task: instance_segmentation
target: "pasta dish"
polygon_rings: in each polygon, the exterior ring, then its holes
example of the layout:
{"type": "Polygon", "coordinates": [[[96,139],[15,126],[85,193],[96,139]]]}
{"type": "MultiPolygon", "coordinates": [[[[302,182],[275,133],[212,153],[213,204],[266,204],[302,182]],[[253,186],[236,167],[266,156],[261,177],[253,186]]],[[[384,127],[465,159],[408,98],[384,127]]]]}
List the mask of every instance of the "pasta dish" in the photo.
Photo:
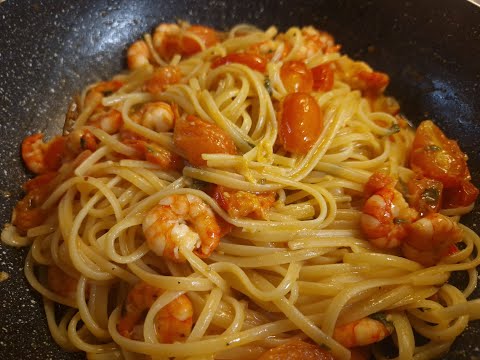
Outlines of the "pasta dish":
{"type": "Polygon", "coordinates": [[[6,224],[0,237],[5,244],[29,247],[24,274],[33,288],[43,296],[48,326],[55,341],[67,351],[84,351],[89,360],[124,359],[387,359],[433,359],[445,354],[470,321],[480,318],[480,302],[467,299],[477,286],[480,238],[458,220],[472,210],[479,191],[472,183],[465,153],[430,120],[425,120],[415,129],[401,113],[397,100],[384,94],[389,76],[345,55],[331,35],[310,26],[280,32],[273,26],[264,31],[242,23],[225,32],[181,22],[161,25],[127,48],[127,69],[113,78],[88,85],[74,100],[68,110],[63,134],[47,140],[40,133],[27,136],[22,143],[22,160],[35,177],[23,184],[25,195],[14,208],[11,224],[6,224]],[[468,285],[461,289],[447,283],[453,271],[466,271],[468,285]]]}

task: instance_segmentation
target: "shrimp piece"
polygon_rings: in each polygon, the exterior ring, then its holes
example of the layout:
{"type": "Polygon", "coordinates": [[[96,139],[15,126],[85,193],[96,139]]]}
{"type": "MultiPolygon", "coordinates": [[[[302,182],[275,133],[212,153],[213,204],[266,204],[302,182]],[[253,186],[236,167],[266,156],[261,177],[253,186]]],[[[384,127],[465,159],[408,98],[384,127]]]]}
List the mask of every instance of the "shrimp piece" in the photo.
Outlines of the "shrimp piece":
{"type": "Polygon", "coordinates": [[[311,344],[301,340],[296,339],[270,349],[262,354],[257,360],[334,360],[334,357],[328,350],[324,349],[317,345],[311,344]]]}
{"type": "Polygon", "coordinates": [[[203,120],[193,115],[189,115],[184,119],[179,118],[177,113],[176,115],[174,131],[174,142],[180,151],[184,153],[186,159],[194,166],[204,166],[208,163],[202,158],[202,154],[236,154],[237,150],[235,144],[229,134],[215,124],[203,120]]]}
{"type": "Polygon", "coordinates": [[[387,321],[382,319],[378,320],[368,317],[361,319],[335,328],[333,338],[342,345],[348,348],[372,344],[380,341],[392,334],[394,327],[387,321]]]}
{"type": "Polygon", "coordinates": [[[151,78],[145,82],[145,90],[153,94],[159,94],[164,91],[167,86],[178,83],[181,79],[182,75],[180,71],[177,67],[173,66],[166,66],[155,69],[151,78]]]}
{"type": "Polygon", "coordinates": [[[443,257],[448,255],[452,250],[452,245],[462,240],[463,234],[462,230],[457,223],[445,216],[437,213],[431,213],[408,226],[408,234],[402,247],[402,251],[405,257],[411,260],[416,261],[425,266],[430,266],[434,265],[443,257]]]}
{"type": "Polygon", "coordinates": [[[164,170],[171,170],[180,171],[183,167],[183,159],[178,155],[170,151],[155,144],[139,139],[127,139],[122,142],[138,151],[138,158],[146,160],[154,164],[158,165],[164,170]]]}
{"type": "Polygon", "coordinates": [[[160,56],[165,59],[169,59],[177,52],[179,47],[179,40],[181,29],[178,25],[169,23],[162,23],[155,28],[152,39],[153,46],[160,56]]]}
{"type": "Polygon", "coordinates": [[[115,92],[120,89],[123,85],[122,81],[114,80],[110,80],[112,81],[100,82],[98,83],[88,91],[85,97],[83,107],[90,107],[94,109],[103,110],[102,102],[103,98],[111,93],[115,92]]]}
{"type": "Polygon", "coordinates": [[[129,47],[127,51],[127,65],[130,70],[134,70],[144,66],[150,64],[151,55],[148,47],[146,42],[142,40],[138,40],[129,47]]]}
{"type": "Polygon", "coordinates": [[[257,43],[250,46],[246,49],[246,53],[249,54],[261,56],[269,60],[271,60],[279,47],[283,44],[283,50],[280,55],[279,60],[283,59],[288,55],[291,50],[291,46],[287,41],[270,40],[261,42],[257,43]]]}
{"type": "Polygon", "coordinates": [[[70,298],[75,298],[76,293],[77,289],[78,280],[65,273],[62,269],[55,265],[50,265],[47,270],[47,283],[50,290],[59,295],[63,297],[70,298]]]}
{"type": "Polygon", "coordinates": [[[193,250],[195,254],[203,258],[207,257],[215,250],[220,240],[220,228],[218,224],[214,213],[209,206],[198,197],[190,194],[172,195],[164,198],[148,213],[143,222],[143,231],[148,245],[153,252],[160,256],[164,256],[176,262],[185,262],[184,258],[179,252],[180,247],[193,250]]]}
{"type": "MultiPolygon", "coordinates": [[[[183,340],[190,334],[193,321],[193,307],[191,302],[186,295],[181,295],[161,309],[155,317],[155,324],[157,339],[162,343],[172,343],[183,340]]],[[[124,312],[117,326],[119,333],[123,336],[131,339],[142,340],[138,330],[136,328],[144,316],[146,311],[152,306],[155,301],[165,290],[154,287],[144,282],[139,282],[129,292],[125,303],[124,312]]]]}
{"type": "Polygon", "coordinates": [[[370,178],[365,187],[365,194],[369,196],[364,205],[360,219],[360,223],[362,230],[372,244],[380,249],[393,248],[399,246],[407,235],[406,225],[416,219],[417,213],[415,210],[410,208],[400,192],[394,189],[395,181],[386,175],[376,173],[370,178]]]}
{"type": "Polygon", "coordinates": [[[174,114],[172,109],[170,105],[164,102],[159,101],[148,103],[143,105],[139,112],[140,118],[140,123],[144,126],[158,132],[165,132],[169,131],[173,128],[174,122],[174,114]]]}
{"type": "Polygon", "coordinates": [[[45,220],[47,218],[48,212],[40,207],[46,198],[47,194],[43,189],[45,187],[39,187],[28,192],[23,199],[20,200],[16,205],[13,212],[12,220],[13,226],[14,224],[20,234],[25,235],[29,229],[33,228],[42,224],[45,220]]]}
{"type": "Polygon", "coordinates": [[[335,62],[336,66],[336,74],[340,80],[346,83],[354,90],[360,90],[362,93],[373,101],[383,93],[389,83],[389,76],[385,73],[373,71],[373,70],[369,65],[364,62],[358,61],[354,61],[346,56],[343,56],[335,62]]]}
{"type": "Polygon", "coordinates": [[[95,151],[98,145],[95,137],[89,130],[83,129],[76,129],[67,135],[66,144],[67,152],[71,155],[75,156],[79,154],[85,150],[95,151]]]}
{"type": "Polygon", "coordinates": [[[314,55],[320,51],[327,53],[338,52],[340,48],[340,45],[336,45],[333,37],[329,33],[322,31],[316,29],[311,26],[303,27],[301,31],[303,38],[303,46],[299,50],[294,59],[295,60],[304,60],[314,55]]]}
{"type": "Polygon", "coordinates": [[[44,143],[42,133],[38,133],[29,136],[24,139],[22,143],[22,157],[24,162],[28,169],[36,174],[40,174],[56,170],[62,165],[62,157],[65,147],[65,138],[60,136],[56,137],[47,143],[44,143]]]}
{"type": "Polygon", "coordinates": [[[217,202],[231,217],[236,218],[249,217],[255,219],[266,219],[266,212],[275,202],[275,192],[264,192],[254,193],[243,191],[237,191],[232,189],[228,189],[218,184],[213,191],[213,195],[212,196],[217,202]]]}
{"type": "Polygon", "coordinates": [[[123,124],[122,114],[117,110],[111,109],[109,110],[105,110],[95,113],[88,119],[87,124],[97,127],[103,130],[109,134],[113,134],[117,133],[123,124]]]}

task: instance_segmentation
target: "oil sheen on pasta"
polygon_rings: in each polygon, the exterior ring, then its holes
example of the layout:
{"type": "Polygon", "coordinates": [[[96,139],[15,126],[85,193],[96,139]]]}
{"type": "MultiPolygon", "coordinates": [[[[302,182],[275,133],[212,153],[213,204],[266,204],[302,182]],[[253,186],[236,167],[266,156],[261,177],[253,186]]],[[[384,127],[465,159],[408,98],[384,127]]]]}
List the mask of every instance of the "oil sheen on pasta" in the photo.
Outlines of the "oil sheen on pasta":
{"type": "Polygon", "coordinates": [[[342,54],[332,36],[313,27],[291,28],[282,34],[273,26],[264,31],[243,23],[223,32],[202,25],[163,24],[127,48],[127,71],[87,87],[75,98],[67,113],[64,133],[46,142],[41,133],[26,137],[21,146],[24,163],[36,177],[24,184],[25,197],[19,201],[1,237],[9,245],[30,247],[24,270],[28,281],[43,297],[49,328],[55,341],[67,350],[86,352],[88,359],[285,359],[354,359],[384,358],[378,343],[387,337],[396,348],[398,359],[431,359],[446,353],[454,340],[480,313],[478,300],[466,301],[477,285],[479,237],[458,221],[461,215],[472,210],[479,191],[471,182],[465,153],[431,121],[423,121],[416,131],[400,113],[399,103],[384,94],[390,77],[342,54]],[[469,282],[461,290],[447,283],[452,271],[467,271],[469,282]],[[416,345],[414,331],[428,340],[416,345]],[[67,306],[60,318],[55,304],[67,306]]]}

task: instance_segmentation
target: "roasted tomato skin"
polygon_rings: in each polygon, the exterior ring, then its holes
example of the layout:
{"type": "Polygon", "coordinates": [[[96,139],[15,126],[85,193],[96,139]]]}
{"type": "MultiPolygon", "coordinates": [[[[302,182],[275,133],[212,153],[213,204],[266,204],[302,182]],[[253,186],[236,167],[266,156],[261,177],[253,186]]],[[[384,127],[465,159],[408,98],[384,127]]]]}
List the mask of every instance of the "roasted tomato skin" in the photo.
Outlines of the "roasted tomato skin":
{"type": "Polygon", "coordinates": [[[174,130],[174,143],[184,154],[187,160],[194,166],[204,166],[208,163],[202,158],[202,154],[206,153],[215,154],[236,154],[237,150],[235,145],[229,134],[215,124],[210,123],[193,115],[189,115],[184,119],[177,119],[174,130]]]}
{"type": "Polygon", "coordinates": [[[313,97],[306,93],[291,93],[285,97],[283,101],[279,129],[279,141],[287,151],[297,154],[306,154],[311,148],[321,134],[323,127],[323,113],[316,101],[313,97]]]}
{"type": "Polygon", "coordinates": [[[323,92],[329,91],[333,88],[334,80],[334,72],[330,63],[326,63],[315,67],[311,69],[312,74],[314,83],[312,88],[316,91],[323,92]]]}
{"type": "Polygon", "coordinates": [[[304,92],[308,93],[312,91],[313,87],[313,76],[311,70],[307,67],[303,61],[288,61],[283,64],[280,70],[280,76],[282,80],[284,86],[288,93],[299,92],[304,92]]]}
{"type": "Polygon", "coordinates": [[[444,208],[452,208],[469,206],[475,202],[479,194],[479,189],[469,181],[463,181],[459,186],[451,188],[445,190],[443,196],[443,204],[442,202],[444,208]]]}
{"type": "Polygon", "coordinates": [[[258,55],[243,53],[233,53],[227,55],[223,57],[218,58],[213,61],[211,66],[214,69],[222,65],[233,63],[238,63],[247,66],[253,70],[260,71],[258,72],[264,73],[266,68],[267,60],[263,57],[258,55]]]}
{"type": "Polygon", "coordinates": [[[410,159],[411,168],[416,172],[428,178],[434,179],[442,182],[446,189],[460,186],[462,182],[470,180],[470,175],[466,161],[467,157],[461,150],[456,141],[448,139],[442,131],[431,121],[427,120],[422,122],[417,129],[413,143],[410,159]]]}

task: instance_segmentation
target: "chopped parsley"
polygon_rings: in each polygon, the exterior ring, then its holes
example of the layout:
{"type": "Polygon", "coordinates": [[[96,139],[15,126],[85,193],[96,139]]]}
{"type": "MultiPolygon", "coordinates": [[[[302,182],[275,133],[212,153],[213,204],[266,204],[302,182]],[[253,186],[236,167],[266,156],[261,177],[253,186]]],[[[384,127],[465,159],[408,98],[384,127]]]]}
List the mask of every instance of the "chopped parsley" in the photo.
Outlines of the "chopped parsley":
{"type": "Polygon", "coordinates": [[[440,193],[439,189],[432,187],[425,189],[421,195],[421,199],[430,205],[436,205],[438,202],[440,197],[440,193]]]}
{"type": "Polygon", "coordinates": [[[425,146],[425,150],[428,151],[439,151],[442,149],[438,146],[436,145],[427,145],[429,146],[425,146]]]}
{"type": "Polygon", "coordinates": [[[394,124],[390,127],[389,131],[390,129],[390,135],[396,134],[396,133],[400,132],[400,128],[398,124],[394,124]]]}
{"type": "Polygon", "coordinates": [[[407,220],[400,218],[396,217],[393,219],[393,223],[398,225],[399,224],[407,223],[407,220]]]}
{"type": "Polygon", "coordinates": [[[264,81],[264,85],[269,95],[271,96],[273,92],[271,85],[271,82],[268,76],[266,76],[264,81]]]}

